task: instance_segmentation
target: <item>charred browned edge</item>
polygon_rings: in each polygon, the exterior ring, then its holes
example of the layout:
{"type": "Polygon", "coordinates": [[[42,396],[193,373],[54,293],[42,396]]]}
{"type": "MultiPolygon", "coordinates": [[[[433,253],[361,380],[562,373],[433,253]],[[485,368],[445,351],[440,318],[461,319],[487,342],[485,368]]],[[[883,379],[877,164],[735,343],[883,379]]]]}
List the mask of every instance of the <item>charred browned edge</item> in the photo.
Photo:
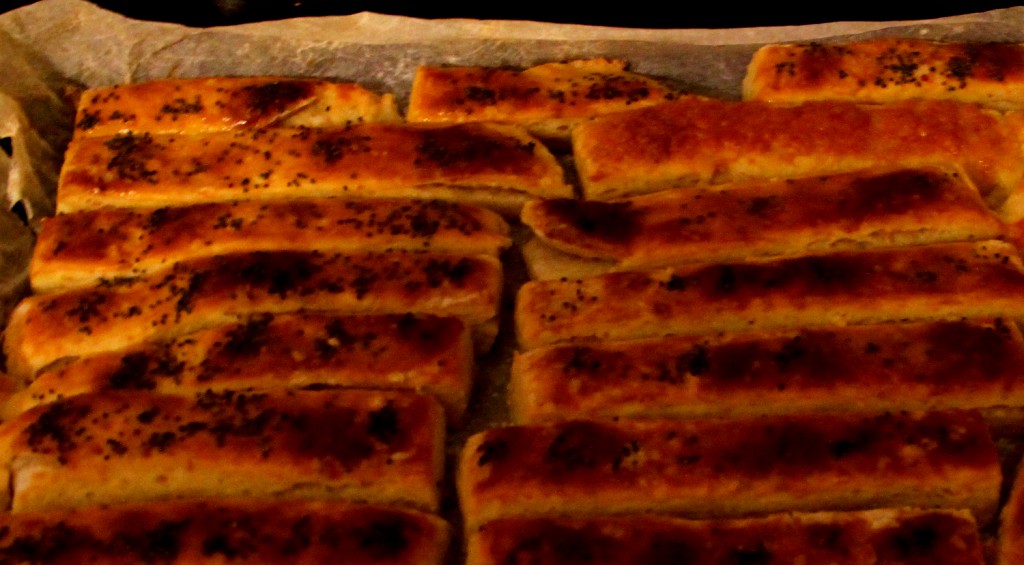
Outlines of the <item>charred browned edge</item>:
{"type": "Polygon", "coordinates": [[[496,563],[578,564],[599,563],[619,563],[650,564],[680,563],[727,564],[788,563],[806,559],[808,563],[846,563],[852,555],[875,556],[879,563],[916,561],[962,565],[981,562],[981,544],[975,523],[967,516],[938,511],[920,511],[895,516],[891,525],[879,526],[869,523],[874,518],[862,513],[832,514],[829,519],[792,515],[770,517],[765,519],[689,521],[649,517],[591,519],[545,518],[509,518],[496,520],[481,527],[475,535],[481,538],[478,547],[496,563]]]}
{"type": "Polygon", "coordinates": [[[379,507],[353,507],[324,505],[268,503],[225,504],[196,502],[82,511],[79,515],[54,513],[10,516],[0,522],[0,562],[71,563],[86,556],[124,559],[144,563],[170,562],[197,549],[200,557],[210,559],[267,559],[277,562],[307,554],[343,555],[357,563],[407,558],[434,544],[441,533],[439,527],[423,515],[379,507]]]}

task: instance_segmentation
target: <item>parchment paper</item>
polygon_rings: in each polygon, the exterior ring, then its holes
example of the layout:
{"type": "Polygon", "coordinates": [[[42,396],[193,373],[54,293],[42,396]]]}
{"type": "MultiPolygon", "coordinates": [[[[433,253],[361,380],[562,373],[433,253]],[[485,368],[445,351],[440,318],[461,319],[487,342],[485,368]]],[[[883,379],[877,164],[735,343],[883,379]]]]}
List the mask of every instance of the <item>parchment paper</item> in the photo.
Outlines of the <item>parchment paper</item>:
{"type": "MultiPolygon", "coordinates": [[[[355,81],[377,90],[393,92],[404,105],[415,69],[422,64],[454,64],[500,66],[525,66],[548,61],[601,56],[626,59],[639,72],[666,78],[698,93],[738,99],[744,68],[756,48],[767,42],[820,40],[827,41],[884,36],[910,36],[934,39],[1024,42],[1024,7],[929,21],[890,23],[838,23],[807,26],[726,30],[637,30],[509,21],[427,20],[363,13],[350,16],[300,19],[222,28],[192,29],[176,25],[133,21],[78,0],[47,0],[0,16],[0,138],[11,138],[12,156],[0,151],[0,185],[9,206],[0,208],[0,321],[25,288],[26,272],[32,241],[31,230],[7,210],[22,206],[32,228],[52,211],[60,160],[72,129],[74,92],[81,88],[169,77],[248,75],[310,76],[355,81]]],[[[450,451],[455,452],[466,435],[506,420],[504,393],[513,346],[508,314],[496,349],[482,359],[468,424],[452,434],[450,451]]],[[[507,256],[506,314],[524,274],[517,252],[507,256]]]]}

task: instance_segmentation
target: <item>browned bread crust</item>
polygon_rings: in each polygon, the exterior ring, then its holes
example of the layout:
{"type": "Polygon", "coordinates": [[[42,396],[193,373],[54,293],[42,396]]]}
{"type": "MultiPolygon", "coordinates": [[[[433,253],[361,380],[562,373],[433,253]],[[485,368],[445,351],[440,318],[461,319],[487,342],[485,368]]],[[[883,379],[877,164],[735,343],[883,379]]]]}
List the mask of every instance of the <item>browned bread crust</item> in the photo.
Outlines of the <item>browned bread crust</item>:
{"type": "Polygon", "coordinates": [[[367,122],[401,122],[392,94],[377,95],[354,83],[341,83],[310,79],[274,77],[215,77],[207,78],[157,80],[143,83],[86,89],[78,105],[75,126],[75,136],[104,136],[127,132],[174,133],[195,133],[236,129],[254,129],[274,126],[309,127],[339,126],[367,122]]]}
{"type": "Polygon", "coordinates": [[[82,395],[31,410],[0,426],[0,457],[11,472],[12,510],[18,512],[143,501],[226,496],[340,499],[402,505],[435,512],[438,507],[438,483],[443,475],[444,413],[431,397],[402,392],[346,391],[247,393],[206,392],[192,397],[129,393],[82,395]]]}
{"type": "Polygon", "coordinates": [[[1001,512],[1000,528],[998,533],[999,551],[998,565],[1016,565],[1024,562],[1024,479],[1024,466],[1019,463],[1020,456],[1019,452],[1015,454],[1018,462],[1010,495],[1001,512]]]}
{"type": "Polygon", "coordinates": [[[887,38],[836,44],[806,43],[765,45],[754,54],[743,82],[744,99],[784,103],[793,103],[826,99],[881,103],[918,98],[948,99],[1006,109],[1024,107],[1024,45],[1009,43],[987,43],[941,42],[910,38],[887,38]]]}
{"type": "Polygon", "coordinates": [[[547,63],[522,70],[474,67],[419,67],[413,82],[407,115],[409,122],[458,123],[483,121],[520,124],[542,139],[567,141],[574,125],[595,116],[612,112],[652,105],[677,98],[679,93],[656,80],[628,71],[625,61],[598,58],[594,59],[547,63]]]}
{"type": "Polygon", "coordinates": [[[708,420],[690,421],[650,420],[621,422],[573,421],[548,425],[497,428],[470,437],[461,455],[457,481],[464,518],[469,532],[496,518],[564,515],[585,516],[656,512],[691,517],[733,517],[793,510],[798,511],[841,510],[909,506],[971,509],[982,523],[992,518],[997,507],[1001,472],[995,446],[981,416],[974,412],[940,411],[921,413],[891,413],[877,416],[849,415],[788,416],[745,420],[708,420]]]}
{"type": "Polygon", "coordinates": [[[509,401],[513,422],[535,423],[573,418],[634,417],[715,418],[802,413],[834,413],[962,408],[1024,407],[1024,342],[1015,323],[989,323],[959,321],[922,324],[888,324],[705,337],[691,337],[544,347],[515,355],[509,387],[509,401]]]}
{"type": "Polygon", "coordinates": [[[70,144],[61,173],[57,209],[63,213],[106,206],[124,207],[178,205],[202,202],[336,196],[355,198],[404,198],[449,199],[479,204],[515,215],[528,198],[571,196],[571,187],[565,183],[561,166],[544,146],[518,126],[490,124],[463,124],[443,126],[375,124],[325,129],[289,128],[210,133],[197,135],[125,134],[112,137],[78,138],[70,144]]]}
{"type": "Polygon", "coordinates": [[[610,202],[562,199],[535,201],[525,205],[521,218],[543,242],[561,251],[584,258],[608,260],[618,269],[762,259],[843,250],[999,238],[1005,232],[1001,221],[986,207],[976,189],[962,173],[931,168],[917,169],[877,170],[824,177],[747,182],[736,185],[723,185],[713,190],[671,190],[610,202]]]}
{"type": "Polygon", "coordinates": [[[259,565],[315,565],[340,562],[355,565],[388,564],[423,565],[444,563],[451,528],[440,518],[415,511],[323,501],[275,501],[234,499],[180,502],[7,515],[0,516],[0,527],[6,533],[0,541],[0,563],[45,563],[49,565],[79,565],[86,563],[113,565],[137,565],[141,563],[192,565],[226,562],[259,565]]]}
{"type": "Polygon", "coordinates": [[[30,267],[33,291],[40,293],[85,286],[124,277],[143,275],[181,260],[248,251],[299,250],[351,253],[400,249],[444,253],[496,255],[510,243],[508,226],[500,216],[483,208],[434,200],[391,200],[298,199],[266,202],[223,202],[159,208],[104,208],[58,215],[43,221],[30,267]]]}
{"type": "Polygon", "coordinates": [[[203,391],[296,389],[308,387],[333,387],[383,389],[409,389],[435,396],[445,408],[450,421],[458,422],[466,409],[474,366],[473,349],[469,330],[460,319],[410,315],[352,316],[304,313],[300,314],[256,315],[246,321],[194,332],[171,340],[144,344],[119,351],[89,356],[45,370],[7,400],[6,411],[9,417],[38,405],[89,392],[138,390],[190,396],[203,391]]]}
{"type": "MultiPolygon", "coordinates": [[[[59,358],[113,351],[147,340],[169,338],[216,325],[235,322],[251,314],[325,310],[338,314],[375,314],[410,313],[460,317],[472,328],[484,328],[498,313],[503,273],[497,257],[483,255],[463,256],[407,252],[376,253],[348,256],[310,252],[249,252],[177,263],[168,270],[108,286],[34,296],[23,300],[12,314],[5,341],[11,374],[27,377],[59,358]]],[[[488,347],[492,336],[482,331],[477,334],[480,348],[488,347]]]]}
{"type": "Polygon", "coordinates": [[[539,565],[587,564],[592,565],[662,565],[674,563],[698,563],[702,565],[779,564],[877,565],[884,564],[983,565],[982,547],[976,523],[968,512],[959,510],[882,509],[868,511],[773,515],[765,518],[703,521],[651,516],[635,516],[616,518],[505,518],[484,525],[470,534],[467,565],[494,565],[516,563],[539,565]]]}
{"type": "Polygon", "coordinates": [[[1017,128],[1005,123],[1001,114],[975,105],[938,100],[911,101],[882,105],[862,105],[839,101],[823,101],[787,106],[758,102],[730,102],[710,99],[688,98],[647,108],[604,116],[577,126],[573,133],[574,157],[586,199],[603,200],[675,187],[708,185],[747,180],[835,174],[876,167],[962,166],[985,197],[998,202],[1020,181],[1024,168],[1017,128]]]}
{"type": "Polygon", "coordinates": [[[749,264],[744,263],[635,272],[617,272],[580,280],[530,281],[519,290],[515,313],[519,344],[525,349],[564,342],[586,342],[605,339],[636,339],[676,335],[703,335],[750,330],[872,323],[887,321],[1006,317],[1012,319],[1024,316],[1024,268],[1014,246],[1003,242],[989,241],[858,252],[849,252],[749,264]]]}

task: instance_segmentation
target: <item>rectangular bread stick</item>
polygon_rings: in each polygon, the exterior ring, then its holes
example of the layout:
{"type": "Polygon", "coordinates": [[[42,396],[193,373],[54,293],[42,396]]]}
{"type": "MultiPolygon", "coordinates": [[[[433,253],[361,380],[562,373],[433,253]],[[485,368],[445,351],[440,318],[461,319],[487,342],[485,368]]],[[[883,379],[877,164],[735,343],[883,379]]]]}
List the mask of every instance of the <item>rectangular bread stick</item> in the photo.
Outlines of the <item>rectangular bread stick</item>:
{"type": "Polygon", "coordinates": [[[436,511],[439,503],[438,485],[443,475],[444,413],[431,397],[396,391],[342,391],[251,393],[204,392],[191,397],[138,393],[113,393],[81,395],[31,410],[0,426],[0,456],[11,474],[12,512],[19,512],[161,500],[244,496],[268,498],[354,500],[436,511]]]}
{"type": "Polygon", "coordinates": [[[831,327],[720,336],[684,337],[543,347],[515,355],[509,386],[509,404],[514,422],[528,424],[575,418],[643,417],[702,418],[729,418],[802,413],[836,414],[853,412],[1024,407],[1024,341],[1015,323],[969,321],[831,327]]]}
{"type": "Polygon", "coordinates": [[[58,215],[43,220],[29,271],[34,292],[41,293],[93,285],[103,281],[146,274],[179,261],[237,252],[291,250],[355,253],[372,251],[403,250],[469,255],[498,253],[510,244],[508,224],[498,215],[483,208],[434,200],[385,199],[379,200],[300,199],[262,202],[219,202],[177,207],[143,208],[103,208],[58,215]]]}
{"type": "Polygon", "coordinates": [[[11,563],[45,563],[49,565],[156,563],[171,565],[193,565],[228,562],[243,565],[317,565],[342,561],[355,565],[443,565],[450,536],[450,527],[437,516],[409,510],[329,501],[282,501],[227,499],[127,505],[109,508],[94,507],[67,511],[35,512],[0,516],[0,527],[7,533],[0,542],[0,561],[11,563]]]}
{"type": "Polygon", "coordinates": [[[86,89],[76,111],[75,136],[105,136],[128,132],[173,133],[187,134],[238,129],[255,129],[275,126],[296,127],[342,126],[367,122],[401,122],[392,94],[376,94],[357,84],[310,79],[278,77],[212,77],[208,78],[170,79],[86,89]]]}
{"type": "Polygon", "coordinates": [[[662,565],[672,563],[698,563],[702,565],[732,565],[749,563],[863,565],[926,563],[930,565],[984,565],[982,546],[976,523],[968,511],[956,510],[881,509],[855,512],[823,512],[808,514],[781,514],[760,518],[698,521],[646,515],[611,518],[506,518],[487,523],[469,534],[467,565],[495,565],[513,563],[552,565],[577,562],[578,555],[588,556],[587,563],[606,565],[662,565]]]}
{"type": "Polygon", "coordinates": [[[500,68],[419,66],[412,87],[407,115],[409,122],[447,123],[484,122],[512,123],[522,125],[541,139],[568,142],[573,125],[601,114],[648,106],[677,98],[680,94],[660,81],[627,71],[625,61],[602,58],[545,63],[522,70],[500,68]]]}
{"type": "Polygon", "coordinates": [[[723,332],[920,320],[1006,317],[1012,319],[1024,316],[1024,269],[1015,247],[1000,240],[857,252],[848,252],[748,264],[742,263],[633,272],[616,272],[585,279],[527,282],[518,293],[515,317],[520,346],[525,349],[560,343],[649,338],[676,335],[707,335],[723,332]]]}
{"type": "Polygon", "coordinates": [[[797,103],[813,100],[844,100],[873,103],[886,103],[917,98],[946,99],[980,104],[1001,109],[1024,109],[1024,45],[1012,43],[974,42],[945,42],[911,38],[884,38],[833,44],[811,43],[772,44],[761,47],[754,55],[747,69],[743,84],[743,99],[783,103],[797,103]]]}
{"type": "Polygon", "coordinates": [[[19,304],[8,325],[5,342],[11,374],[27,377],[58,359],[117,350],[143,341],[169,338],[200,329],[232,322],[253,314],[303,311],[328,311],[338,314],[425,314],[460,317],[476,332],[476,345],[485,349],[493,338],[489,322],[497,316],[502,284],[502,266],[496,257],[484,255],[466,256],[408,252],[374,253],[348,256],[313,252],[280,252],[249,252],[177,263],[169,269],[107,286],[28,297],[19,304]]]}
{"type": "Polygon", "coordinates": [[[693,518],[750,516],[785,511],[847,510],[888,507],[969,508],[982,524],[993,518],[998,502],[1001,472],[995,446],[985,423],[976,412],[938,411],[921,413],[888,413],[880,415],[825,415],[694,421],[652,420],[611,422],[577,420],[541,426],[516,426],[492,429],[471,437],[461,453],[457,481],[466,526],[469,532],[492,520],[509,517],[584,516],[660,513],[693,518]]]}
{"type": "Polygon", "coordinates": [[[140,390],[189,396],[203,391],[291,389],[333,387],[381,389],[408,389],[434,396],[444,405],[450,422],[458,422],[466,410],[474,367],[474,353],[469,329],[459,318],[409,315],[354,316],[304,313],[296,314],[258,314],[242,322],[210,328],[164,341],[150,342],[118,351],[88,356],[44,370],[6,401],[6,418],[34,407],[84,393],[140,390]]]}
{"type": "Polygon", "coordinates": [[[106,206],[153,207],[215,201],[260,200],[305,197],[390,198],[447,199],[482,205],[509,214],[517,214],[523,203],[531,198],[571,196],[571,187],[565,183],[561,166],[547,149],[520,127],[494,124],[412,125],[369,123],[340,128],[281,128],[186,135],[131,133],[110,137],[78,138],[69,145],[60,177],[57,210],[64,213],[106,206]]]}
{"type": "Polygon", "coordinates": [[[582,200],[552,199],[527,203],[521,218],[546,245],[579,258],[608,261],[610,269],[632,269],[683,264],[762,260],[834,251],[1000,238],[1004,233],[1003,223],[986,207],[976,188],[962,172],[932,168],[864,171],[834,176],[760,181],[722,185],[706,190],[671,190],[608,202],[582,200]]]}
{"type": "Polygon", "coordinates": [[[794,105],[774,105],[758,101],[736,102],[697,98],[686,98],[656,106],[604,116],[576,127],[573,132],[574,158],[586,199],[603,200],[680,187],[703,186],[748,180],[836,174],[877,167],[961,166],[990,202],[1001,202],[1024,174],[1019,128],[1004,122],[1002,114],[973,104],[939,100],[916,100],[883,105],[863,105],[840,101],[820,101],[794,105]]]}

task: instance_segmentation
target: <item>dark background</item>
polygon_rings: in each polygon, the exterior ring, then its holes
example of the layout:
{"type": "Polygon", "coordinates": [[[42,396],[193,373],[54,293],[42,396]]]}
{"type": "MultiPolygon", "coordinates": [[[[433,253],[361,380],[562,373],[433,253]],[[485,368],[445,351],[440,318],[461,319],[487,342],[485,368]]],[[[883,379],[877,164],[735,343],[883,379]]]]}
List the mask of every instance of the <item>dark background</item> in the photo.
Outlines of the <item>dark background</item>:
{"type": "MultiPolygon", "coordinates": [[[[521,19],[552,22],[627,27],[668,28],[719,28],[761,26],[798,25],[846,20],[880,21],[935,18],[1009,7],[1022,2],[988,2],[984,1],[926,2],[913,6],[908,2],[893,0],[888,3],[873,3],[854,0],[841,0],[830,2],[811,1],[809,6],[792,3],[763,2],[750,6],[734,2],[654,2],[638,0],[608,2],[600,5],[595,2],[568,2],[529,0],[491,0],[462,3],[431,1],[260,0],[97,0],[96,4],[135,18],[173,22],[196,26],[214,26],[302,16],[339,15],[368,11],[428,18],[521,19]]],[[[8,10],[31,2],[20,0],[0,0],[0,10],[8,10]]]]}

